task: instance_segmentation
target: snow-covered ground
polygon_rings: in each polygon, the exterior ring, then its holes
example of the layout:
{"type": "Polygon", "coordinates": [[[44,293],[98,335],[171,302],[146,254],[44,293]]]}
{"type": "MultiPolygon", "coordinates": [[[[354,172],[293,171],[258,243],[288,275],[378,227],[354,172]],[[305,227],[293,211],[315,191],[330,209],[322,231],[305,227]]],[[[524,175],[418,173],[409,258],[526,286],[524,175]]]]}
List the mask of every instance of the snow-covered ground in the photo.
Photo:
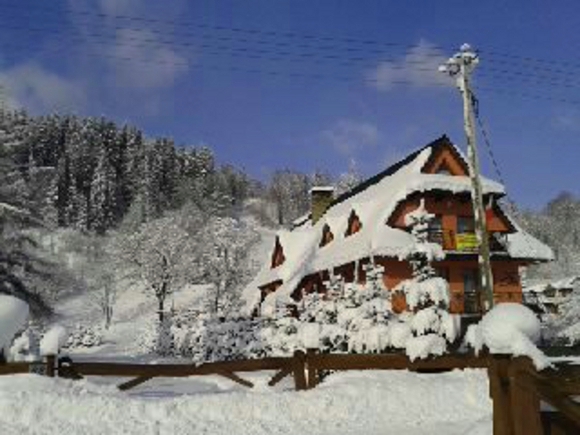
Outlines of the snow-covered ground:
{"type": "MultiPolygon", "coordinates": [[[[75,354],[83,353],[109,360],[123,358],[144,358],[143,351],[143,343],[147,335],[152,333],[155,324],[157,313],[157,303],[152,291],[142,287],[122,282],[117,285],[117,299],[114,305],[112,321],[109,330],[103,331],[103,342],[101,346],[79,349],[75,349],[68,353],[75,354]]],[[[77,324],[90,326],[94,328],[101,329],[104,323],[104,317],[99,306],[89,293],[85,292],[68,297],[55,307],[56,315],[56,323],[63,325],[71,332],[77,324]]],[[[209,289],[209,285],[188,285],[176,290],[168,299],[167,304],[177,310],[200,308],[204,306],[209,289]]],[[[257,228],[261,240],[252,249],[250,257],[254,259],[261,265],[269,255],[274,243],[275,231],[264,227],[257,228]]]]}
{"type": "Polygon", "coordinates": [[[2,435],[81,433],[85,435],[100,434],[206,434],[219,435],[252,434],[392,434],[405,435],[436,434],[457,435],[461,434],[480,435],[492,433],[492,410],[486,372],[481,370],[467,370],[438,374],[417,374],[401,371],[375,372],[353,372],[334,374],[314,390],[303,392],[291,391],[289,382],[273,389],[266,386],[267,377],[264,372],[250,377],[257,385],[254,389],[247,389],[224,379],[214,377],[154,380],[127,392],[120,392],[110,385],[98,385],[99,377],[86,381],[73,381],[28,375],[0,376],[0,424],[2,435]]]}

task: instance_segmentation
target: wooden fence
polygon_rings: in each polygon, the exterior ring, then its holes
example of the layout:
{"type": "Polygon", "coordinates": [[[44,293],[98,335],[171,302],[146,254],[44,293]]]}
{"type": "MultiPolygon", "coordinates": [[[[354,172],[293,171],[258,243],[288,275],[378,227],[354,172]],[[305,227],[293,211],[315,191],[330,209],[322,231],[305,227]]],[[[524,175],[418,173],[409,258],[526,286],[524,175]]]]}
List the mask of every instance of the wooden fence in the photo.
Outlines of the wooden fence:
{"type": "Polygon", "coordinates": [[[182,377],[212,375],[223,376],[246,387],[253,388],[253,383],[241,377],[241,373],[269,370],[277,371],[268,383],[271,387],[288,376],[293,376],[295,390],[305,390],[317,387],[325,373],[346,370],[407,370],[425,373],[436,373],[455,369],[478,368],[487,369],[490,387],[490,396],[493,402],[493,435],[547,435],[580,434],[580,404],[573,400],[573,396],[580,395],[580,367],[564,364],[538,372],[529,358],[492,355],[449,355],[411,362],[404,354],[321,354],[315,351],[298,351],[291,357],[283,357],[195,364],[142,364],[91,362],[77,362],[68,357],[49,357],[42,363],[22,363],[0,364],[0,375],[5,374],[34,372],[51,376],[79,379],[85,376],[99,376],[128,377],[132,379],[117,385],[120,390],[129,390],[155,377],[182,377]]]}

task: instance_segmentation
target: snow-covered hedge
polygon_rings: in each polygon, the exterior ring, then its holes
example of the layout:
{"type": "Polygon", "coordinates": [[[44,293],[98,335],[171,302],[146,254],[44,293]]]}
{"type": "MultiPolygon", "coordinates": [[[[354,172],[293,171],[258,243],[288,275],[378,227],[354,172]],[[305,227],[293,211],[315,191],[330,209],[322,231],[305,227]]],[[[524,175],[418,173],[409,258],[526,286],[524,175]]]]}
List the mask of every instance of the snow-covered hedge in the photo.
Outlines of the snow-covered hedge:
{"type": "Polygon", "coordinates": [[[67,337],[66,341],[62,347],[67,349],[95,347],[102,343],[102,334],[100,330],[87,325],[77,324],[67,337]]]}

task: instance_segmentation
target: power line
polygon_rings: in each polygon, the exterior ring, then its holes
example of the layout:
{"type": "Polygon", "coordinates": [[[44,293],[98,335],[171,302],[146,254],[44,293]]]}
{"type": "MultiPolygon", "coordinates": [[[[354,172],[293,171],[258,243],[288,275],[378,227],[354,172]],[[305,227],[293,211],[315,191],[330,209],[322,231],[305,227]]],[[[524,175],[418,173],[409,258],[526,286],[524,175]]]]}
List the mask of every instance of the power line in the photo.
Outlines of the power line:
{"type": "MultiPolygon", "coordinates": [[[[200,48],[204,49],[201,55],[220,55],[224,52],[233,57],[246,57],[252,59],[261,59],[269,61],[294,61],[308,59],[312,62],[320,64],[329,60],[341,60],[334,65],[341,66],[357,66],[356,62],[362,61],[385,62],[393,63],[389,66],[389,70],[406,70],[409,65],[426,65],[425,68],[415,67],[412,71],[426,72],[434,69],[432,64],[424,60],[405,59],[403,64],[398,63],[401,59],[389,58],[373,59],[365,57],[357,57],[345,58],[337,54],[329,54],[310,52],[304,53],[288,51],[267,50],[244,47],[216,46],[209,44],[197,44],[184,42],[177,44],[171,42],[131,37],[123,39],[121,43],[115,39],[93,41],[82,37],[75,40],[97,44],[107,44],[114,43],[119,46],[150,48],[158,48],[179,46],[200,48]],[[140,44],[127,44],[125,39],[143,42],[140,44]],[[274,57],[263,56],[265,54],[274,54],[274,57]]],[[[568,88],[580,87],[580,82],[561,82],[545,75],[530,76],[521,72],[492,67],[487,70],[500,74],[493,74],[483,73],[484,76],[510,81],[525,81],[543,85],[550,85],[568,88]],[[514,75],[522,78],[508,77],[514,75]]],[[[92,33],[87,36],[100,37],[107,36],[99,33],[92,33]]],[[[28,29],[35,31],[46,29],[28,29]]],[[[72,41],[69,36],[67,42],[72,41]]]]}
{"type": "MultiPolygon", "coordinates": [[[[260,68],[249,69],[233,66],[227,67],[215,66],[204,64],[194,64],[187,62],[181,62],[112,55],[108,53],[97,53],[102,57],[110,58],[123,61],[164,64],[175,66],[182,66],[190,68],[205,68],[224,71],[258,73],[271,76],[283,76],[320,79],[329,79],[343,81],[361,80],[357,77],[335,76],[328,74],[315,74],[309,73],[268,71],[260,68]]],[[[222,55],[221,50],[227,51],[228,56],[273,61],[281,61],[296,62],[291,56],[297,56],[303,59],[309,58],[316,63],[321,63],[321,58],[329,60],[345,59],[335,54],[305,53],[298,53],[270,50],[260,50],[244,47],[214,46],[210,44],[203,44],[203,48],[213,48],[215,51],[206,51],[201,54],[222,55]],[[261,54],[276,53],[278,57],[266,57],[261,54]]],[[[490,70],[500,72],[500,74],[480,74],[484,77],[494,78],[509,81],[530,81],[543,85],[560,86],[568,88],[577,86],[576,83],[551,81],[536,79],[551,78],[547,76],[531,76],[503,69],[490,68],[490,70]],[[520,76],[521,78],[508,77],[510,74],[520,76]]],[[[493,92],[522,96],[520,97],[556,101],[571,104],[580,104],[580,102],[571,100],[567,98],[550,97],[543,95],[511,91],[495,88],[478,87],[493,92]]],[[[389,70],[406,70],[409,65],[396,63],[401,59],[383,58],[375,62],[390,62],[394,64],[389,66],[389,70]]],[[[427,61],[415,61],[406,59],[407,63],[417,65],[426,65],[426,68],[415,67],[412,71],[430,71],[432,67],[427,61]]],[[[388,85],[415,85],[416,81],[400,79],[388,81],[388,85]]],[[[169,41],[156,41],[152,44],[146,43],[142,47],[155,47],[159,48],[171,46],[169,41]]],[[[351,58],[339,64],[342,66],[353,66],[349,61],[367,60],[361,57],[351,58]]],[[[428,86],[446,86],[446,85],[433,80],[428,86]]],[[[364,81],[368,83],[380,83],[380,80],[372,80],[367,77],[364,81]]],[[[97,57],[86,53],[82,54],[86,56],[97,57]]],[[[105,36],[97,33],[93,36],[105,36]]],[[[196,44],[186,44],[191,47],[196,44]]],[[[391,45],[401,45],[393,43],[391,45]]]]}
{"type": "MultiPolygon", "coordinates": [[[[246,68],[234,66],[225,67],[206,63],[195,63],[170,61],[155,59],[146,59],[127,56],[120,56],[107,53],[97,53],[98,55],[88,53],[77,49],[83,56],[95,58],[107,58],[127,62],[137,62],[147,64],[156,64],[172,66],[180,66],[188,68],[201,69],[206,69],[225,72],[231,72],[254,73],[274,77],[288,77],[305,79],[328,80],[343,82],[351,82],[360,80],[364,83],[371,84],[377,84],[386,83],[381,80],[360,77],[346,76],[340,76],[328,74],[304,73],[299,72],[266,70],[262,68],[246,68]]],[[[580,101],[543,95],[534,94],[486,86],[477,85],[477,89],[479,89],[502,94],[513,95],[524,98],[538,100],[552,101],[575,105],[580,105],[580,101]]],[[[416,86],[419,84],[415,81],[402,79],[387,80],[386,85],[391,86],[416,86]]],[[[434,80],[427,83],[419,83],[424,86],[447,88],[446,84],[434,80]]],[[[504,77],[503,80],[509,80],[504,77]]]]}
{"type": "MultiPolygon", "coordinates": [[[[66,6],[61,8],[74,16],[97,17],[104,19],[125,20],[125,21],[158,25],[164,25],[173,27],[207,29],[254,35],[270,36],[297,39],[367,45],[387,47],[412,48],[417,46],[398,42],[388,42],[375,40],[321,35],[305,34],[294,32],[254,29],[217,25],[212,25],[146,17],[131,15],[113,14],[84,10],[78,10],[66,6]]],[[[522,61],[554,65],[555,61],[500,52],[492,50],[483,50],[479,52],[503,58],[518,59],[522,61]]],[[[550,67],[536,67],[540,70],[564,74],[571,77],[576,73],[550,67]]],[[[42,11],[57,14],[61,11],[43,5],[35,7],[35,11],[42,11]]],[[[568,65],[574,68],[580,68],[580,64],[573,62],[558,61],[558,65],[568,65]]],[[[2,5],[6,8],[23,10],[24,8],[19,5],[2,5]]],[[[430,45],[435,50],[446,51],[446,48],[436,45],[430,45]]],[[[331,45],[319,48],[333,48],[331,45]]],[[[361,51],[351,47],[351,51],[361,51]]],[[[152,32],[156,29],[147,29],[152,32]]]]}
{"type": "Polygon", "coordinates": [[[506,186],[505,178],[504,178],[498,162],[492,149],[490,140],[481,118],[479,108],[479,101],[472,92],[472,100],[471,102],[475,116],[489,156],[496,173],[502,185],[506,186]]]}
{"type": "MultiPolygon", "coordinates": [[[[259,35],[298,39],[367,45],[376,45],[386,47],[392,47],[411,48],[414,46],[408,44],[393,42],[386,42],[364,39],[307,34],[284,31],[254,29],[226,26],[205,24],[186,22],[175,20],[166,20],[132,15],[114,14],[109,14],[95,11],[79,10],[65,6],[61,9],[74,15],[79,16],[96,17],[106,19],[124,20],[129,22],[133,22],[157,25],[165,25],[173,27],[206,29],[232,32],[250,35],[259,35]]],[[[44,5],[35,7],[36,11],[43,11],[55,14],[61,12],[44,5]]],[[[3,5],[9,9],[24,9],[18,5],[3,5]]],[[[26,8],[27,12],[30,10],[26,8]]]]}

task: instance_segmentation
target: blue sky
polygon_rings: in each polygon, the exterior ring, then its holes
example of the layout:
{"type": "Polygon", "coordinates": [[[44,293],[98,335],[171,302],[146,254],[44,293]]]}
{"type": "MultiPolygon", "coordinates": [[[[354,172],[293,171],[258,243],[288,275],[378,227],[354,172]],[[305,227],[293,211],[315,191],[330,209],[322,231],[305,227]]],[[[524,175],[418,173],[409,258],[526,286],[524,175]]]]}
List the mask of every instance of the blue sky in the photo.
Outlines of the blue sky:
{"type": "MultiPolygon", "coordinates": [[[[277,167],[342,173],[353,160],[364,175],[372,175],[397,159],[445,133],[459,146],[464,147],[461,101],[457,90],[434,69],[466,41],[481,50],[481,61],[474,78],[482,116],[511,196],[526,207],[539,208],[563,189],[580,195],[578,163],[580,156],[580,60],[574,54],[579,52],[580,4],[576,1],[405,1],[257,0],[239,1],[65,0],[49,2],[6,0],[0,5],[0,81],[10,104],[23,106],[36,115],[52,111],[109,117],[119,122],[130,122],[142,128],[149,136],[168,135],[181,145],[209,144],[216,152],[219,160],[237,165],[263,180],[277,167]]],[[[483,144],[479,141],[485,174],[496,178],[483,144]]]]}

